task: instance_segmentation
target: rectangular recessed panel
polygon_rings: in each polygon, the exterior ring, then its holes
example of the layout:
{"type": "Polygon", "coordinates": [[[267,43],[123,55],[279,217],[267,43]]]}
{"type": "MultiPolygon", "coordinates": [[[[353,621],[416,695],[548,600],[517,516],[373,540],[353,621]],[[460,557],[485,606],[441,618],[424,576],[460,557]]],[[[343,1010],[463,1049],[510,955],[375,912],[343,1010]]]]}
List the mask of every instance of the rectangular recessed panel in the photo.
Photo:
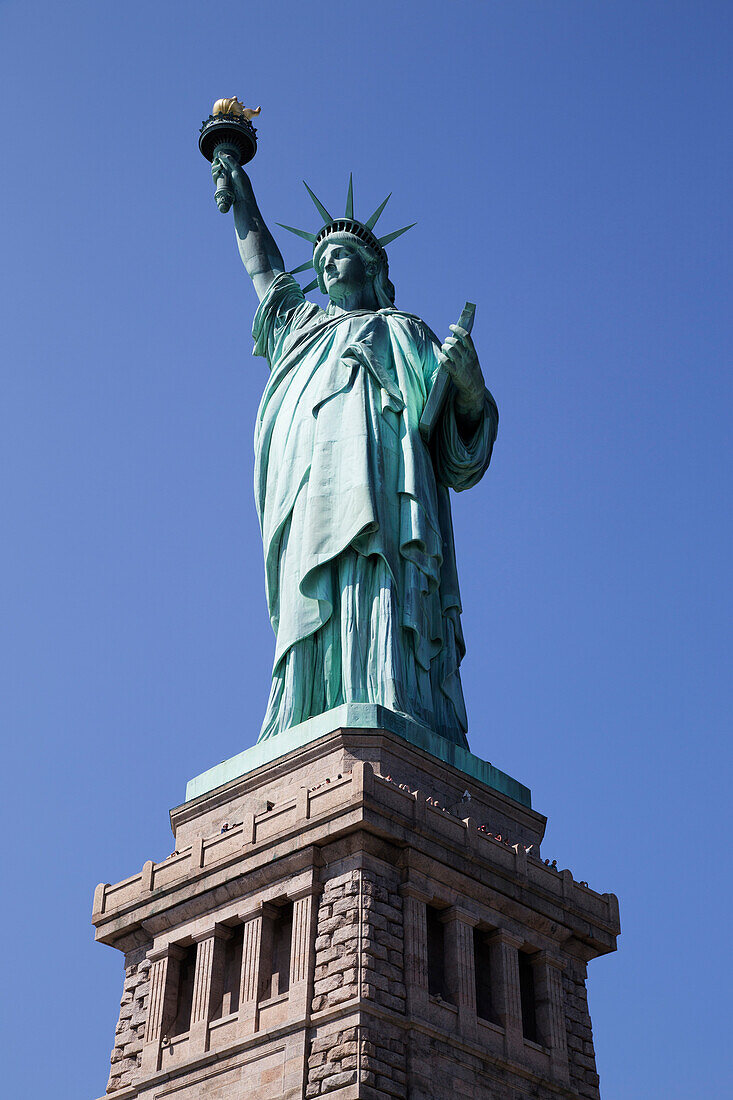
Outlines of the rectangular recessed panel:
{"type": "Polygon", "coordinates": [[[195,1080],[179,1083],[169,1082],[153,1093],[156,1100],[225,1100],[276,1100],[282,1095],[285,1049],[281,1047],[246,1059],[238,1058],[227,1066],[218,1065],[197,1075],[195,1080]]]}

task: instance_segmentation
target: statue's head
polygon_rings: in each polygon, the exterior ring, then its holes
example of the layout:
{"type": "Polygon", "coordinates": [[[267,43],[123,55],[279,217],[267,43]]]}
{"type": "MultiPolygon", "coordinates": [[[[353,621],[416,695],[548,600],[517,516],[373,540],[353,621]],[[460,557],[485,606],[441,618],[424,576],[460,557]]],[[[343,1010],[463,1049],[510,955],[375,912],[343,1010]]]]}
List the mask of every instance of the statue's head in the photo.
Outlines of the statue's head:
{"type": "Polygon", "coordinates": [[[394,305],[395,289],[389,278],[386,256],[380,247],[379,252],[354,235],[341,231],[326,236],[314,249],[314,264],[319,289],[337,304],[345,298],[370,285],[380,308],[387,308],[394,305]]]}
{"type": "Polygon", "coordinates": [[[413,226],[408,226],[380,238],[375,235],[373,229],[390,196],[385,200],[364,224],[353,217],[353,186],[350,178],[344,217],[334,219],[307,185],[305,185],[324,223],[316,235],[288,226],[282,227],[313,243],[313,258],[293,271],[297,273],[310,267],[315,269],[316,279],[305,288],[305,292],[317,286],[335,302],[371,282],[379,308],[387,308],[395,304],[395,289],[389,278],[389,267],[385,246],[413,226]]]}

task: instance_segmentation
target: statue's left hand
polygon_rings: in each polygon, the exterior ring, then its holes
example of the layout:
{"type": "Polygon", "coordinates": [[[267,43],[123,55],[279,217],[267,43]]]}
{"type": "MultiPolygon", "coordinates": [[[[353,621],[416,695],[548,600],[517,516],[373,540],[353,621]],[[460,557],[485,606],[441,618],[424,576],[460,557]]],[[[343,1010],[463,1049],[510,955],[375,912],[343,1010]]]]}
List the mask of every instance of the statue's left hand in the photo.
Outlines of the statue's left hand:
{"type": "Polygon", "coordinates": [[[454,336],[448,337],[441,347],[441,361],[448,371],[456,389],[455,407],[458,414],[472,420],[477,420],[481,415],[484,404],[485,383],[474,344],[469,333],[459,325],[449,325],[454,336]]]}

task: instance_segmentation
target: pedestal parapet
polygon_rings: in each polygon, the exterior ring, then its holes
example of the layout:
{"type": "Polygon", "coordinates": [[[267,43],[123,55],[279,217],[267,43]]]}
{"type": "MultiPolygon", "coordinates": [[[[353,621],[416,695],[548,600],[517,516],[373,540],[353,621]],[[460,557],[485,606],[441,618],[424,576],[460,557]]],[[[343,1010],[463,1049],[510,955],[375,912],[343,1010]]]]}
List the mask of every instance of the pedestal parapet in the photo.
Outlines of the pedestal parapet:
{"type": "Polygon", "coordinates": [[[530,807],[528,790],[508,778],[490,786],[491,772],[459,769],[451,746],[440,756],[389,727],[322,729],[246,771],[231,763],[213,770],[224,782],[193,781],[193,797],[170,812],[176,851],[122,882],[96,888],[93,918],[97,939],[126,953],[126,978],[107,1095],[148,1100],[277,1100],[318,1097],[423,1100],[451,1095],[499,1100],[599,1097],[585,987],[587,961],[615,949],[619,922],[615,895],[598,893],[539,859],[545,819],[530,807]]]}

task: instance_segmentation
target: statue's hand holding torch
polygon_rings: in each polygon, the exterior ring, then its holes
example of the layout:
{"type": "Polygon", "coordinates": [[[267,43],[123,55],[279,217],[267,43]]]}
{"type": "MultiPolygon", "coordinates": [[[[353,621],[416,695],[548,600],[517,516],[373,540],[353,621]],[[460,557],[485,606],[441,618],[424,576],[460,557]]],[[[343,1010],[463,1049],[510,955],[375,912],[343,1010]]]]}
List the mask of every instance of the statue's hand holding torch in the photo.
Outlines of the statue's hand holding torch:
{"type": "Polygon", "coordinates": [[[225,214],[237,199],[242,197],[245,177],[241,167],[253,158],[257,149],[256,131],[250,120],[259,114],[261,108],[246,108],[235,98],[217,100],[210,116],[202,125],[199,141],[200,152],[212,163],[212,174],[216,185],[215,198],[219,211],[225,214]]]}
{"type": "Polygon", "coordinates": [[[221,152],[212,162],[212,175],[215,185],[215,201],[220,212],[226,213],[237,200],[244,198],[244,183],[245,175],[241,166],[233,156],[225,152],[221,152]]]}

